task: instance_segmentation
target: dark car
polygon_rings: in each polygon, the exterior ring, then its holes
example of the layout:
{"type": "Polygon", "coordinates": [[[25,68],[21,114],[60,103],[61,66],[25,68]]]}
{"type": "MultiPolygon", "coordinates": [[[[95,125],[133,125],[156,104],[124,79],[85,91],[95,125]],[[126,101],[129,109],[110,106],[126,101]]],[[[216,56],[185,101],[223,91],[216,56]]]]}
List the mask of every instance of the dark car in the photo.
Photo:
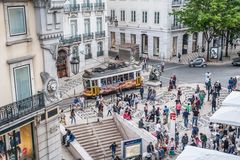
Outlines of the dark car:
{"type": "Polygon", "coordinates": [[[189,66],[192,67],[205,67],[203,68],[207,67],[207,65],[205,59],[201,57],[199,57],[194,59],[190,61],[189,62],[189,66]]]}
{"type": "Polygon", "coordinates": [[[234,66],[240,66],[240,58],[235,58],[237,59],[233,59],[232,64],[234,66]]]}

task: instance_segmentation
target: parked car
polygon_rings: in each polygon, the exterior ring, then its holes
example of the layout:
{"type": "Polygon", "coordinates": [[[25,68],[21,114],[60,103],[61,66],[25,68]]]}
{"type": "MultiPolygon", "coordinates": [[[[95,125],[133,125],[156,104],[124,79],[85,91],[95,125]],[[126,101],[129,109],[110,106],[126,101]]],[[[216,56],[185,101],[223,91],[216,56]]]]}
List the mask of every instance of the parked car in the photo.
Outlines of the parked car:
{"type": "Polygon", "coordinates": [[[234,60],[233,58],[232,65],[235,66],[240,66],[240,58],[235,58],[234,60]]]}
{"type": "Polygon", "coordinates": [[[207,64],[204,58],[203,57],[199,57],[194,59],[190,61],[189,62],[189,66],[192,67],[205,67],[203,68],[207,67],[207,64]]]}

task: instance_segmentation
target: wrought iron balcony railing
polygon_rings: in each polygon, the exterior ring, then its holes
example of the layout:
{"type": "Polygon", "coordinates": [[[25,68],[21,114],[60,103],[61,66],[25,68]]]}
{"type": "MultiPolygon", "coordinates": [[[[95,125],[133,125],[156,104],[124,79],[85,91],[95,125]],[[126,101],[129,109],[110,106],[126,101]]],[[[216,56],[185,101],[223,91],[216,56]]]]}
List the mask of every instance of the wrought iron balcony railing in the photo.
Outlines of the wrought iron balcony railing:
{"type": "Polygon", "coordinates": [[[178,30],[187,28],[188,27],[180,24],[177,25],[173,25],[171,26],[171,30],[178,30]]]}
{"type": "Polygon", "coordinates": [[[89,12],[93,10],[93,4],[91,3],[83,3],[81,6],[82,11],[85,12],[89,12]]]}
{"type": "Polygon", "coordinates": [[[89,53],[85,55],[85,59],[91,59],[92,58],[92,54],[90,53],[89,53]]]}
{"type": "Polygon", "coordinates": [[[95,3],[94,5],[95,11],[104,11],[105,9],[105,3],[95,3]]]}
{"type": "Polygon", "coordinates": [[[179,6],[183,3],[182,2],[181,0],[172,0],[172,6],[179,6]]]}
{"type": "Polygon", "coordinates": [[[70,45],[74,43],[80,43],[81,41],[81,35],[69,35],[71,36],[64,35],[66,36],[62,36],[60,40],[60,43],[63,45],[70,45]]]}
{"type": "Polygon", "coordinates": [[[83,41],[86,41],[94,39],[93,38],[93,33],[86,33],[84,34],[83,35],[83,41]]]}
{"type": "Polygon", "coordinates": [[[40,93],[38,94],[37,94],[19,101],[13,103],[0,107],[0,126],[10,122],[18,119],[31,113],[41,109],[45,107],[44,97],[44,93],[40,93]]]}
{"type": "Polygon", "coordinates": [[[95,38],[101,38],[105,37],[105,31],[98,31],[100,32],[95,32],[95,38]]]}
{"type": "Polygon", "coordinates": [[[66,4],[64,7],[64,11],[65,13],[78,12],[80,11],[80,4],[66,4]]]}
{"type": "Polygon", "coordinates": [[[104,51],[100,50],[102,51],[97,51],[97,57],[102,56],[104,55],[104,51]]]}

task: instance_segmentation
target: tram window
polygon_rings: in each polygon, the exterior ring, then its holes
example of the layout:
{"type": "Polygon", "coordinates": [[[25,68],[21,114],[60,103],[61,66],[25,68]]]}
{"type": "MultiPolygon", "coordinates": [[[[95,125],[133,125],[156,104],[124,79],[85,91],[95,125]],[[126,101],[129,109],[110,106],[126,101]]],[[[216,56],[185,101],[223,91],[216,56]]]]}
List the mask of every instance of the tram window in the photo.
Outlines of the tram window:
{"type": "Polygon", "coordinates": [[[107,85],[112,84],[112,77],[108,77],[110,78],[107,78],[107,84],[109,84],[107,85]]]}
{"type": "Polygon", "coordinates": [[[92,80],[92,86],[97,86],[97,80],[92,80]]]}
{"type": "Polygon", "coordinates": [[[117,83],[117,76],[114,76],[113,79],[113,84],[117,83]]]}
{"type": "Polygon", "coordinates": [[[90,87],[90,80],[84,80],[84,87],[87,87],[85,88],[90,87]]]}
{"type": "Polygon", "coordinates": [[[139,75],[140,77],[140,72],[139,71],[136,72],[138,77],[139,75]]]}
{"type": "Polygon", "coordinates": [[[106,84],[106,78],[102,79],[101,80],[101,84],[102,86],[106,86],[107,82],[106,84]]]}
{"type": "Polygon", "coordinates": [[[118,82],[123,82],[124,80],[123,79],[123,75],[119,75],[118,78],[118,82]]]}
{"type": "Polygon", "coordinates": [[[128,80],[128,74],[124,74],[124,80],[128,80]]]}
{"type": "Polygon", "coordinates": [[[132,72],[133,73],[129,73],[129,78],[130,80],[134,79],[134,73],[132,72]]]}

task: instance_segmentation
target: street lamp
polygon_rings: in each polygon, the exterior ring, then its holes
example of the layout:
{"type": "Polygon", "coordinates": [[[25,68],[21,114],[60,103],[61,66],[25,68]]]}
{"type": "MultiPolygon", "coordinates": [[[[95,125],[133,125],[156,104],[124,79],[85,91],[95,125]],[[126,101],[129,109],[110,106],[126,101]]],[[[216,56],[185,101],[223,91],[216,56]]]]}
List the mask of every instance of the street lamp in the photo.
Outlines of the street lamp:
{"type": "Polygon", "coordinates": [[[117,18],[115,18],[114,23],[115,27],[118,27],[118,22],[117,18]]]}
{"type": "Polygon", "coordinates": [[[80,64],[79,58],[75,57],[72,57],[72,60],[70,61],[72,73],[75,75],[79,73],[79,62],[80,64]]]}

